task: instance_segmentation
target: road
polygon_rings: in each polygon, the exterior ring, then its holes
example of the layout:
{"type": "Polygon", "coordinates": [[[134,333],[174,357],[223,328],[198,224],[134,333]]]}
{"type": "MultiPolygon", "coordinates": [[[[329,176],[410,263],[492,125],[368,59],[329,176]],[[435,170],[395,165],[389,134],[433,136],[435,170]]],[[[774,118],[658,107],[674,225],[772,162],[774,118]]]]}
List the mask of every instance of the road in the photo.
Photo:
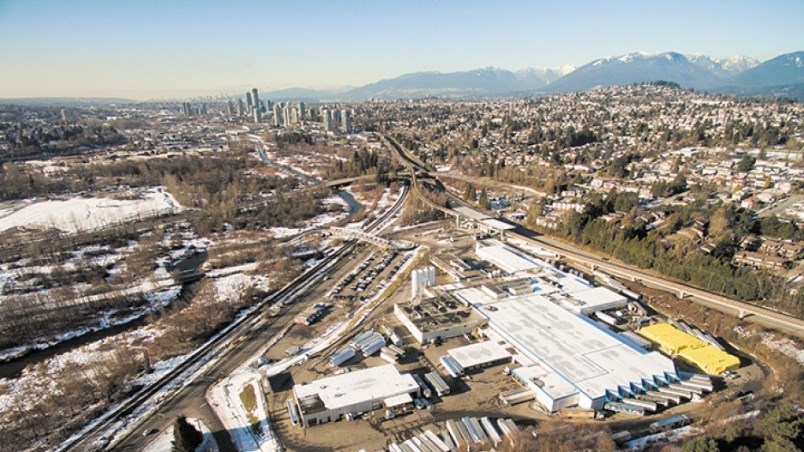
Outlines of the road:
{"type": "MultiPolygon", "coordinates": [[[[298,297],[307,290],[310,282],[319,280],[327,273],[349,261],[348,258],[357,241],[346,241],[342,248],[325,258],[290,284],[259,304],[257,309],[250,314],[232,323],[218,336],[198,348],[174,370],[122,403],[82,437],[74,442],[62,444],[58,450],[96,450],[109,426],[124,418],[146,403],[150,403],[155,394],[179,381],[190,382],[160,403],[153,414],[145,415],[136,420],[139,425],[111,447],[124,450],[140,450],[154,438],[144,438],[141,433],[150,428],[164,429],[179,413],[200,418],[213,430],[221,445],[224,450],[233,450],[231,440],[210,408],[206,404],[204,393],[213,384],[244,363],[264,345],[265,341],[287,324],[295,314],[304,308],[305,303],[294,303],[278,317],[269,321],[264,334],[260,330],[252,331],[262,319],[264,310],[271,304],[281,302],[289,296],[298,297]],[[210,367],[201,374],[189,379],[183,373],[196,364],[211,361],[210,367]]],[[[365,228],[366,232],[372,233],[386,227],[399,211],[410,190],[404,189],[396,204],[365,228]]]]}
{"type": "Polygon", "coordinates": [[[507,183],[503,183],[490,179],[479,177],[470,176],[450,171],[451,172],[439,173],[434,174],[439,178],[455,179],[476,184],[480,186],[487,185],[485,186],[504,185],[512,189],[527,193],[533,196],[543,197],[547,196],[547,193],[539,191],[529,187],[507,183]]]}
{"type": "MultiPolygon", "coordinates": [[[[804,338],[804,321],[792,315],[748,303],[742,302],[718,295],[664,277],[639,268],[606,259],[563,242],[543,236],[518,224],[508,222],[518,228],[506,233],[510,237],[520,239],[564,256],[570,260],[609,273],[613,276],[621,277],[646,284],[672,292],[681,297],[689,297],[691,301],[729,313],[764,326],[779,330],[800,338],[804,338]]],[[[419,177],[430,176],[418,160],[391,138],[386,136],[385,141],[415,176],[418,172],[419,177]]],[[[431,207],[453,216],[458,214],[450,208],[433,203],[422,195],[420,198],[431,207]]],[[[448,193],[451,202],[480,210],[475,206],[469,206],[466,202],[448,193]]],[[[417,178],[412,178],[412,192],[418,193],[417,178]]]]}
{"type": "MultiPolygon", "coordinates": [[[[242,342],[235,343],[218,362],[218,363],[177,394],[174,398],[160,407],[156,414],[151,416],[113,448],[122,451],[141,451],[155,438],[143,436],[142,432],[151,428],[161,430],[165,428],[179,415],[183,414],[187,416],[201,419],[213,432],[222,452],[237,451],[228,433],[213,410],[206,402],[205,395],[208,388],[233,372],[244,363],[253,358],[268,341],[282,330],[301,311],[308,305],[299,301],[282,310],[279,316],[267,320],[264,325],[255,331],[247,333],[242,342]]],[[[350,261],[341,259],[330,271],[336,271],[350,261]]]]}

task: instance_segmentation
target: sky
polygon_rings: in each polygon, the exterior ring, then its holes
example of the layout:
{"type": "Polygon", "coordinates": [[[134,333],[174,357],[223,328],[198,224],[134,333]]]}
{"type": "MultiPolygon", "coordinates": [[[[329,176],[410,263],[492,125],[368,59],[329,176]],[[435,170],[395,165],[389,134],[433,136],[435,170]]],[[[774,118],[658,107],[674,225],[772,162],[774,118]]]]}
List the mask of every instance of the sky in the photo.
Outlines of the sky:
{"type": "Polygon", "coordinates": [[[645,0],[595,1],[354,0],[213,1],[205,0],[0,0],[0,98],[33,97],[117,97],[137,99],[170,98],[237,93],[253,86],[265,91],[292,87],[325,88],[357,86],[415,71],[459,71],[491,66],[514,70],[529,67],[581,66],[595,59],[639,51],[650,52],[676,51],[722,57],[741,54],[764,60],[804,48],[804,0],[732,1],[645,0]]]}

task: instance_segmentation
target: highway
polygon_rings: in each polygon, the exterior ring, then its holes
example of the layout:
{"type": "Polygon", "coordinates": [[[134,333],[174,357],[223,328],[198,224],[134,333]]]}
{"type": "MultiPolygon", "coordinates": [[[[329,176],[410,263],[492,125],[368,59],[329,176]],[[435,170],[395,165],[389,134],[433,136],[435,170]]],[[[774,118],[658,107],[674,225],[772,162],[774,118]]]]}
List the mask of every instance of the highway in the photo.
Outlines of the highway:
{"type": "MultiPolygon", "coordinates": [[[[653,273],[636,267],[613,261],[579,249],[569,244],[541,235],[518,224],[509,222],[518,228],[506,233],[509,237],[521,240],[564,256],[569,260],[606,273],[669,291],[681,297],[688,297],[692,301],[745,319],[767,327],[779,330],[800,338],[804,338],[804,321],[794,316],[768,308],[727,298],[653,273]]],[[[417,159],[390,137],[386,136],[385,141],[391,149],[408,168],[414,176],[412,180],[412,192],[418,193],[416,174],[431,176],[417,159]]],[[[431,207],[442,211],[453,217],[459,214],[450,208],[433,203],[422,195],[420,198],[431,207]]],[[[481,211],[477,206],[473,206],[447,192],[451,202],[481,211]]]]}
{"type": "MultiPolygon", "coordinates": [[[[235,450],[230,438],[217,417],[205,401],[205,393],[208,387],[226,376],[253,356],[274,335],[291,321],[295,315],[306,307],[304,303],[295,303],[282,310],[280,315],[257,326],[265,319],[264,312],[269,306],[291,298],[299,298],[312,282],[317,281],[346,263],[357,241],[349,240],[339,249],[305,272],[289,284],[257,304],[254,310],[230,324],[219,334],[192,352],[187,359],[170,372],[122,403],[75,441],[63,443],[58,450],[95,450],[99,448],[112,448],[116,450],[141,450],[154,438],[143,436],[142,432],[151,428],[162,429],[170,425],[179,414],[200,418],[211,428],[222,450],[235,450]],[[131,428],[128,434],[118,439],[112,444],[108,444],[108,429],[147,404],[157,405],[155,412],[136,417],[136,428],[131,428]],[[173,387],[180,382],[186,383],[181,388],[156,401],[167,388],[173,387]],[[202,363],[208,363],[206,369],[189,377],[185,374],[202,363]]],[[[370,233],[383,229],[400,209],[410,191],[404,187],[401,196],[391,208],[364,229],[370,233]]]]}
{"type": "Polygon", "coordinates": [[[699,304],[714,308],[730,314],[750,320],[762,325],[782,331],[800,338],[804,338],[804,321],[788,314],[742,302],[708,292],[682,283],[678,283],[637,268],[602,258],[590,253],[580,250],[565,243],[539,235],[534,232],[519,226],[517,230],[508,232],[508,235],[564,256],[569,260],[579,263],[596,270],[600,270],[613,276],[627,279],[672,292],[681,297],[688,297],[699,304]]]}

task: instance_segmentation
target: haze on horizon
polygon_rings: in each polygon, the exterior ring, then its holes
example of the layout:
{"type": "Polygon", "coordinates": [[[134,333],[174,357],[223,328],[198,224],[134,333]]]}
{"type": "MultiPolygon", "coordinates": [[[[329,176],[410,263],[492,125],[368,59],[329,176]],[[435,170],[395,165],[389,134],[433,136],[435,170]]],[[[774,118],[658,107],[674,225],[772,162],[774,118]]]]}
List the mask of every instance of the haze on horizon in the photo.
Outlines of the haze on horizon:
{"type": "Polygon", "coordinates": [[[118,97],[140,99],[239,93],[253,85],[265,91],[293,87],[324,88],[356,86],[411,72],[467,70],[491,66],[514,70],[526,67],[580,66],[594,59],[638,51],[696,53],[719,57],[741,54],[764,60],[799,49],[804,41],[804,3],[799,0],[712,2],[681,1],[667,2],[622,1],[614,4],[586,1],[556,2],[481,1],[405,2],[347,1],[250,1],[216,2],[208,0],[164,2],[150,0],[117,2],[94,0],[69,2],[38,0],[0,1],[0,45],[4,50],[0,84],[0,98],[35,97],[118,97]]]}

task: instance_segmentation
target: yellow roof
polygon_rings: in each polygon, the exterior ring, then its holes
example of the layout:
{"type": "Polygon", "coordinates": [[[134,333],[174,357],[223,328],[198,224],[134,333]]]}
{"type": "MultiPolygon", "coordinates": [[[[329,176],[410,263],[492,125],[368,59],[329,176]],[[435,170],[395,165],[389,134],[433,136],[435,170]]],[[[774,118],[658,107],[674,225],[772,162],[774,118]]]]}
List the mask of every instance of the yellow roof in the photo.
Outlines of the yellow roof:
{"type": "Polygon", "coordinates": [[[702,346],[704,347],[683,350],[678,354],[683,359],[695,365],[704,371],[709,374],[718,375],[726,371],[738,368],[740,363],[739,358],[725,352],[711,345],[702,346]]]}
{"type": "Polygon", "coordinates": [[[738,368],[740,363],[739,358],[729,354],[710,344],[682,331],[667,323],[661,323],[642,328],[638,333],[656,344],[667,353],[675,354],[709,374],[717,375],[727,370],[738,368]]]}
{"type": "Polygon", "coordinates": [[[639,330],[639,334],[659,345],[659,347],[668,352],[674,354],[686,348],[692,348],[701,346],[705,344],[703,341],[680,330],[667,323],[660,323],[645,327],[639,330]]]}

